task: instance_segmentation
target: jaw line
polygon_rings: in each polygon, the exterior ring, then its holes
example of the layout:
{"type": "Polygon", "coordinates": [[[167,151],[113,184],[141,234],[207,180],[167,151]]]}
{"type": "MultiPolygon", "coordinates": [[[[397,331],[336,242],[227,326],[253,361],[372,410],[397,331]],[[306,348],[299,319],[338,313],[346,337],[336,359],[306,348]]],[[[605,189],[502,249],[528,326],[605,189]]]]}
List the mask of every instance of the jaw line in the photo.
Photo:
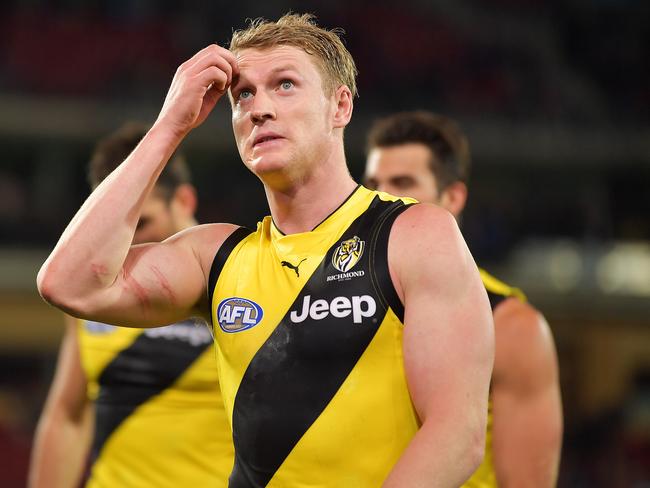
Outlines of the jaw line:
{"type": "Polygon", "coordinates": [[[249,158],[249,163],[252,169],[254,167],[261,161],[262,157],[263,156],[258,156],[258,157],[250,159],[249,158]]]}

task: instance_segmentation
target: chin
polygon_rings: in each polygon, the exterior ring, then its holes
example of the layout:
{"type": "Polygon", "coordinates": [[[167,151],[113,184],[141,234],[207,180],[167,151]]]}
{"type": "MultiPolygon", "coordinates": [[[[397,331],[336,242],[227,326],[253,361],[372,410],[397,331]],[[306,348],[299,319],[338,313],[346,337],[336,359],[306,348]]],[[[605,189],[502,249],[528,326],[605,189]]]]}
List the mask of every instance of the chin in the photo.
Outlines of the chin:
{"type": "Polygon", "coordinates": [[[278,153],[272,154],[264,154],[260,156],[249,158],[246,165],[253,173],[261,177],[266,174],[282,172],[286,171],[290,165],[289,163],[290,159],[286,156],[278,153]]]}

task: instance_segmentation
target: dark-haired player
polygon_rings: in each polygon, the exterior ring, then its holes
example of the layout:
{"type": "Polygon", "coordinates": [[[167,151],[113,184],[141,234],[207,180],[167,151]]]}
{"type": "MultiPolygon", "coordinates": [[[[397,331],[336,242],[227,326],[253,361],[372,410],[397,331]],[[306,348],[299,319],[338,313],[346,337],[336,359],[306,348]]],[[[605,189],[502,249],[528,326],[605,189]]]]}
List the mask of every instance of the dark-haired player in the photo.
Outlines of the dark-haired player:
{"type": "MultiPolygon", "coordinates": [[[[562,416],[556,355],[550,329],[541,314],[530,305],[520,291],[502,283],[481,269],[481,276],[488,293],[494,316],[495,330],[495,362],[491,385],[485,457],[481,465],[464,487],[470,488],[507,487],[553,487],[556,481],[561,448],[562,416]]],[[[376,121],[368,135],[368,155],[365,176],[367,186],[396,195],[413,197],[422,202],[434,203],[445,208],[458,219],[461,215],[467,198],[467,184],[470,168],[470,153],[467,139],[455,122],[447,117],[423,111],[398,113],[376,121]]]]}
{"type": "MultiPolygon", "coordinates": [[[[216,360],[211,335],[204,322],[190,319],[156,329],[124,328],[88,320],[79,320],[66,316],[66,328],[55,378],[37,432],[30,477],[30,487],[76,488],[84,474],[88,456],[90,464],[86,487],[153,488],[195,486],[224,486],[233,464],[233,452],[231,435],[219,389],[216,360]]],[[[196,195],[184,157],[177,152],[165,168],[152,191],[144,200],[133,238],[133,243],[158,242],[195,225],[196,195]]],[[[93,190],[129,155],[147,132],[148,127],[130,122],[98,144],[89,165],[89,181],[93,190]]]]}

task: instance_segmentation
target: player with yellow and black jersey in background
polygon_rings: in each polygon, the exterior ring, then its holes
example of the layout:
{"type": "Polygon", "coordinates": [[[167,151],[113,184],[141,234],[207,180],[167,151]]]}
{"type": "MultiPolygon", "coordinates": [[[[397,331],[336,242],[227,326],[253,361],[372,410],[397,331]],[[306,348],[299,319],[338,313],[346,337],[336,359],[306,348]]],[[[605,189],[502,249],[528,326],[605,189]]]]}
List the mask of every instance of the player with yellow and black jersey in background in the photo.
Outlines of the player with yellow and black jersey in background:
{"type": "MultiPolygon", "coordinates": [[[[562,430],[562,415],[556,354],[550,330],[542,315],[529,304],[522,292],[503,283],[481,269],[481,277],[489,297],[494,316],[495,330],[495,362],[491,385],[485,456],[482,465],[463,486],[467,488],[514,487],[551,487],[555,485],[560,457],[562,430]]],[[[470,153],[467,139],[456,123],[449,118],[423,111],[398,113],[376,121],[369,133],[365,182],[368,187],[442,206],[459,219],[467,198],[467,182],[470,166],[470,153]]]]}
{"type": "MultiPolygon", "coordinates": [[[[226,486],[233,462],[232,440],[219,389],[216,357],[211,334],[203,320],[189,319],[163,327],[151,329],[125,328],[66,316],[66,330],[61,349],[56,374],[37,432],[30,476],[30,487],[76,488],[82,478],[86,487],[153,488],[191,486],[226,486]]],[[[194,216],[197,200],[183,156],[177,153],[171,160],[144,204],[133,239],[134,244],[162,241],[175,233],[196,225],[194,216]]],[[[99,143],[89,165],[89,180],[94,189],[131,153],[149,128],[130,122],[99,143]]]]}

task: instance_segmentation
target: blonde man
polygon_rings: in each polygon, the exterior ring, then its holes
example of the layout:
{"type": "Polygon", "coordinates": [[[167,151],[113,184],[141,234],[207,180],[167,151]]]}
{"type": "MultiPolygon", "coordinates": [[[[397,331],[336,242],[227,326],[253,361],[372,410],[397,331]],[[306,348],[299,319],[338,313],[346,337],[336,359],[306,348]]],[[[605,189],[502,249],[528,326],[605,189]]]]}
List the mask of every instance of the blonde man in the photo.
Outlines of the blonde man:
{"type": "Polygon", "coordinates": [[[356,69],[351,56],[335,32],[318,27],[309,15],[288,15],[275,22],[258,21],[233,35],[229,50],[213,45],[202,50],[179,67],[156,123],[125,162],[100,185],[77,213],[38,275],[39,290],[46,300],[80,317],[140,326],[173,322],[199,312],[211,318],[219,347],[220,381],[227,413],[234,429],[235,461],[230,487],[459,486],[478,465],[483,454],[489,380],[493,358],[493,328],[489,304],[476,267],[451,215],[437,208],[367,190],[352,181],[345,162],[343,132],[352,115],[356,69]],[[159,244],[130,245],[142,203],[170,155],[191,130],[202,123],[226,91],[230,99],[235,140],[244,164],[263,182],[271,213],[253,232],[227,224],[210,224],[188,229],[159,244]]]}

